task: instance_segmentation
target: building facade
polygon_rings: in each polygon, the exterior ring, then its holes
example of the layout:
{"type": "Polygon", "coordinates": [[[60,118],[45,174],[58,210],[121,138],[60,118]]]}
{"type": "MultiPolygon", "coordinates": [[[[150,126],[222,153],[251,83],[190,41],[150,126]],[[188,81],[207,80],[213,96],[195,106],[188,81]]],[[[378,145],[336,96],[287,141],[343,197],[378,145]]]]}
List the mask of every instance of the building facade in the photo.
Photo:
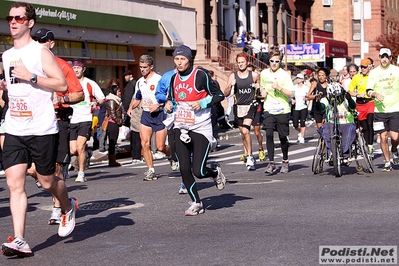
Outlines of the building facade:
{"type": "MultiPolygon", "coordinates": [[[[398,13],[399,4],[399,0],[324,0],[320,1],[316,1],[312,8],[312,22],[314,27],[332,33],[334,39],[348,43],[348,55],[347,62],[351,61],[359,64],[361,59],[361,41],[362,27],[361,22],[363,17],[363,30],[364,34],[363,51],[363,57],[372,57],[375,61],[378,57],[379,44],[375,39],[382,34],[387,34],[392,33],[393,22],[396,18],[398,13]],[[363,14],[361,14],[360,2],[364,2],[363,14]]],[[[342,66],[342,62],[339,66],[333,67],[340,71],[342,66]]]]}
{"type": "MultiPolygon", "coordinates": [[[[85,59],[87,67],[87,75],[103,87],[110,78],[116,77],[123,80],[122,74],[125,69],[131,69],[136,79],[141,76],[138,66],[138,60],[141,55],[148,54],[155,58],[155,72],[162,73],[174,67],[172,56],[174,48],[184,43],[193,49],[197,50],[196,33],[196,26],[197,17],[195,9],[183,6],[182,0],[151,1],[127,0],[90,0],[82,1],[76,0],[62,1],[42,0],[34,0],[30,1],[36,9],[37,22],[32,31],[45,27],[52,30],[56,38],[56,45],[53,50],[55,54],[67,60],[78,58],[85,59]]],[[[8,22],[0,23],[0,54],[12,46],[12,40],[10,36],[8,22]]],[[[14,1],[2,0],[0,4],[0,16],[4,18],[8,15],[8,10],[14,1]]]]}

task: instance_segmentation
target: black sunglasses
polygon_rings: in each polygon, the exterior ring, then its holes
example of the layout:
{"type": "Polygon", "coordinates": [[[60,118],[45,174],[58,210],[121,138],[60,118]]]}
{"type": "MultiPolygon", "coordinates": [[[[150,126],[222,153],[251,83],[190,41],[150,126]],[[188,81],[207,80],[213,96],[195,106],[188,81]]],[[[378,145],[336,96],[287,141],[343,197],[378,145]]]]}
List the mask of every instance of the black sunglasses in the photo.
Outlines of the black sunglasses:
{"type": "Polygon", "coordinates": [[[29,19],[24,15],[19,15],[17,16],[7,16],[6,19],[7,22],[10,23],[13,21],[14,18],[16,22],[20,24],[22,24],[27,20],[29,19]]]}
{"type": "Polygon", "coordinates": [[[360,67],[361,69],[368,68],[368,66],[365,66],[361,65],[360,67]]]}

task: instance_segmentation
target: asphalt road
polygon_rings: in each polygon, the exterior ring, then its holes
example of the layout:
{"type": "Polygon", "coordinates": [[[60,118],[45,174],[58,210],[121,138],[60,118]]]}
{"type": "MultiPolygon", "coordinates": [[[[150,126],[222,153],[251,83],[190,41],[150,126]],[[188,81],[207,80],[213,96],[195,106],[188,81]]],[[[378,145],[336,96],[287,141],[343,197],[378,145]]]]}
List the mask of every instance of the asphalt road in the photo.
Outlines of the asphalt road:
{"type": "MultiPolygon", "coordinates": [[[[57,234],[57,226],[46,225],[52,205],[51,196],[46,192],[37,188],[29,177],[26,187],[29,200],[26,231],[26,238],[34,253],[33,257],[20,259],[1,257],[1,265],[205,265],[319,265],[319,245],[359,246],[370,245],[398,245],[399,195],[398,166],[394,166],[394,171],[387,173],[380,172],[383,162],[378,150],[374,163],[376,167],[374,174],[357,172],[353,165],[345,168],[343,177],[335,178],[332,167],[325,166],[325,173],[314,175],[310,168],[316,143],[315,128],[309,127],[305,144],[295,144],[296,133],[291,129],[290,172],[286,174],[265,175],[266,162],[257,162],[257,171],[247,172],[244,164],[238,160],[242,152],[241,139],[236,131],[229,132],[228,138],[220,141],[221,147],[210,155],[209,161],[219,161],[228,180],[226,188],[219,192],[210,179],[198,180],[199,192],[206,210],[204,214],[194,217],[185,217],[184,212],[188,207],[189,196],[177,194],[181,179],[178,172],[172,172],[167,160],[156,160],[155,167],[159,179],[151,182],[142,181],[143,173],[146,169],[144,165],[131,165],[128,159],[119,159],[125,165],[120,168],[108,168],[106,163],[96,162],[87,172],[88,183],[74,183],[76,172],[71,172],[71,178],[66,181],[71,195],[79,199],[80,209],[77,213],[77,224],[74,232],[66,238],[60,238],[57,234]]],[[[8,193],[4,176],[0,178],[0,238],[5,242],[8,235],[12,235],[12,223],[8,202],[8,193]]],[[[276,162],[281,161],[281,150],[277,147],[276,162]]]]}

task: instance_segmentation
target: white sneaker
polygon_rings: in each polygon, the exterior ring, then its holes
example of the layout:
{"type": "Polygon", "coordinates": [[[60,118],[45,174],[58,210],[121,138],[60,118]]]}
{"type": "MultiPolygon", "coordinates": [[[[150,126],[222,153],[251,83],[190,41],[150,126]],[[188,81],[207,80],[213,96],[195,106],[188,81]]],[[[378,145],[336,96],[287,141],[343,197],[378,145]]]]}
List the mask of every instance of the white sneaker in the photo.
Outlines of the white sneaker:
{"type": "Polygon", "coordinates": [[[171,162],[171,167],[172,171],[178,171],[179,169],[179,162],[172,160],[171,160],[170,164],[171,162]]]}
{"type": "Polygon", "coordinates": [[[35,183],[38,188],[42,188],[42,186],[40,182],[39,183],[38,179],[35,179],[35,183]]]}
{"type": "Polygon", "coordinates": [[[60,224],[61,222],[61,208],[59,207],[53,207],[52,211],[51,216],[48,222],[49,225],[53,225],[60,224]]]}
{"type": "Polygon", "coordinates": [[[32,256],[33,254],[28,244],[25,240],[18,237],[14,238],[12,237],[8,237],[8,239],[9,243],[3,243],[1,249],[2,249],[2,253],[6,256],[12,256],[25,257],[32,256]]]}
{"type": "Polygon", "coordinates": [[[78,175],[76,179],[75,180],[76,183],[81,182],[87,182],[87,180],[85,176],[84,172],[78,172],[78,175]]]}
{"type": "Polygon", "coordinates": [[[153,158],[154,160],[161,159],[162,159],[166,157],[166,154],[162,152],[158,151],[157,151],[153,154],[153,158]]]}
{"type": "Polygon", "coordinates": [[[222,172],[221,168],[219,164],[220,163],[214,163],[211,168],[214,170],[216,170],[218,174],[217,175],[217,176],[213,178],[213,179],[218,190],[223,190],[226,184],[226,179],[223,173],[222,172]]]}
{"type": "Polygon", "coordinates": [[[301,137],[298,139],[298,140],[300,144],[304,144],[305,143],[305,139],[301,137]]]}
{"type": "Polygon", "coordinates": [[[255,169],[255,160],[253,156],[254,155],[248,155],[247,158],[246,166],[248,171],[254,171],[255,169]]]}
{"type": "Polygon", "coordinates": [[[132,162],[132,164],[140,164],[146,162],[142,159],[133,159],[132,162]]]}
{"type": "Polygon", "coordinates": [[[74,198],[70,198],[71,210],[64,214],[61,214],[61,222],[59,226],[58,233],[59,237],[65,237],[69,235],[74,230],[75,224],[75,216],[76,212],[78,209],[78,201],[74,198]]]}
{"type": "Polygon", "coordinates": [[[198,203],[194,202],[189,202],[190,206],[185,212],[185,216],[198,216],[196,215],[204,213],[204,210],[202,202],[198,203]]]}
{"type": "Polygon", "coordinates": [[[182,182],[179,189],[179,194],[188,194],[188,192],[184,184],[182,182]]]}

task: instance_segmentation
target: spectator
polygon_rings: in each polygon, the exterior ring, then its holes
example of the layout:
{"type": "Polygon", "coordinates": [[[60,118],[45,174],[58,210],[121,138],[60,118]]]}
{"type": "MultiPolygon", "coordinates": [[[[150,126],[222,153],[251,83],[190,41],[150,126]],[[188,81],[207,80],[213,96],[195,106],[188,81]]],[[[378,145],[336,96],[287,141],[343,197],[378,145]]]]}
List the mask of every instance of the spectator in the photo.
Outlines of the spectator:
{"type": "Polygon", "coordinates": [[[266,37],[264,38],[263,39],[263,40],[261,44],[261,61],[265,63],[265,64],[269,64],[269,60],[268,56],[269,50],[269,45],[266,37]]]}
{"type": "Polygon", "coordinates": [[[231,45],[231,47],[237,47],[238,39],[238,32],[236,31],[234,31],[232,36],[230,37],[229,42],[231,45]]]}
{"type": "Polygon", "coordinates": [[[104,121],[104,125],[102,128],[103,131],[106,131],[109,138],[108,159],[109,160],[108,165],[110,167],[117,167],[122,165],[116,161],[115,149],[119,133],[119,127],[121,127],[123,123],[123,110],[122,101],[118,94],[120,95],[119,85],[119,80],[115,78],[112,78],[109,83],[109,93],[106,97],[106,113],[104,121]]]}
{"type": "Polygon", "coordinates": [[[259,41],[259,37],[257,37],[253,39],[251,43],[252,54],[256,59],[260,60],[261,48],[261,42],[259,41]]]}
{"type": "Polygon", "coordinates": [[[244,48],[247,42],[247,34],[245,30],[243,30],[241,35],[237,38],[237,47],[244,48]]]}

